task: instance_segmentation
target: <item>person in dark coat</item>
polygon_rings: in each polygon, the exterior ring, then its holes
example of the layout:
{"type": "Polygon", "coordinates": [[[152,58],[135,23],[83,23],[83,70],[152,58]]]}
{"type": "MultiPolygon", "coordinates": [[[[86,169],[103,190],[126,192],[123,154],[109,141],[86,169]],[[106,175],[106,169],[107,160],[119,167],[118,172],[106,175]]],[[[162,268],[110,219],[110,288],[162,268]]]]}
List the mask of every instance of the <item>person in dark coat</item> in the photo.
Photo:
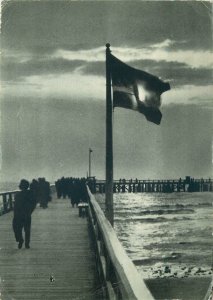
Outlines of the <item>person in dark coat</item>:
{"type": "Polygon", "coordinates": [[[39,184],[37,180],[33,179],[30,185],[30,190],[32,194],[33,198],[34,196],[34,200],[37,204],[38,201],[38,198],[39,184]]]}
{"type": "Polygon", "coordinates": [[[24,227],[25,235],[25,248],[28,249],[30,248],[30,242],[31,220],[31,215],[36,206],[36,202],[31,192],[28,188],[29,188],[29,183],[26,179],[22,179],[19,185],[19,187],[21,191],[16,194],[15,197],[14,208],[13,229],[15,236],[16,240],[18,243],[18,248],[21,249],[24,241],[22,234],[22,231],[24,227]]]}

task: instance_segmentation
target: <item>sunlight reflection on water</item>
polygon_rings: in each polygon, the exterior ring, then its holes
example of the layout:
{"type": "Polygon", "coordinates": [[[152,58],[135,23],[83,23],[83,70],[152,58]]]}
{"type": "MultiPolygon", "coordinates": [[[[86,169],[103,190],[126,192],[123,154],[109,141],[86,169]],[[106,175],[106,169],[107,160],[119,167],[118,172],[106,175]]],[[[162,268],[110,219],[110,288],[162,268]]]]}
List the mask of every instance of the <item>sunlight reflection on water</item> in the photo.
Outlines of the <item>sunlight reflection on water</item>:
{"type": "Polygon", "coordinates": [[[211,273],[213,243],[212,239],[213,225],[212,219],[213,213],[213,193],[205,192],[207,193],[175,193],[167,194],[136,193],[114,194],[115,228],[117,235],[131,259],[135,262],[139,270],[142,269],[147,271],[148,277],[155,277],[153,273],[156,271],[156,265],[160,263],[162,265],[162,269],[167,265],[171,267],[175,270],[188,270],[191,268],[201,268],[206,271],[201,274],[204,275],[211,273]]]}

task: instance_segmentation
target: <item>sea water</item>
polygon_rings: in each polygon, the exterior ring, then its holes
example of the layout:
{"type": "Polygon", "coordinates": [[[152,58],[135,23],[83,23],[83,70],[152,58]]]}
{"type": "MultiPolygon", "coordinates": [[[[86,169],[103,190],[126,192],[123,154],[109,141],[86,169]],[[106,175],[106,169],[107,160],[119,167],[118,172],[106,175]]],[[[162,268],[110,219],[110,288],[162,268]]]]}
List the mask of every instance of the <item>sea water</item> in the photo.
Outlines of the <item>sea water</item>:
{"type": "MultiPolygon", "coordinates": [[[[185,277],[196,276],[211,276],[212,272],[213,248],[213,193],[207,192],[201,193],[173,193],[169,194],[161,193],[135,193],[114,194],[114,211],[115,223],[114,227],[118,237],[129,256],[135,264],[138,270],[142,273],[145,278],[185,277]]],[[[103,198],[99,195],[97,198],[99,202],[103,202],[103,198]]]]}
{"type": "Polygon", "coordinates": [[[0,182],[0,193],[3,192],[7,192],[12,191],[20,189],[18,188],[19,182],[0,182]]]}

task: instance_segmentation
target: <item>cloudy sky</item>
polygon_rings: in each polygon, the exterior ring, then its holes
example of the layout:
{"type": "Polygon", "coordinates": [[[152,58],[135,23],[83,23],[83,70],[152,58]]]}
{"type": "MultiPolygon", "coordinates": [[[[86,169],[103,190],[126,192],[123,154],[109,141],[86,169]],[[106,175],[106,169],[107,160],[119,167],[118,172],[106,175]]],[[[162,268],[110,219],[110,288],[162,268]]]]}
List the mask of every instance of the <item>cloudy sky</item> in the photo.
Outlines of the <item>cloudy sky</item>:
{"type": "Polygon", "coordinates": [[[115,178],[123,177],[130,178],[177,178],[189,175],[196,177],[208,177],[212,175],[213,120],[212,116],[213,108],[212,67],[213,63],[212,46],[212,6],[209,2],[189,1],[147,1],[11,1],[3,3],[1,19],[1,34],[2,46],[1,67],[2,79],[1,116],[2,180],[45,176],[51,180],[63,175],[68,176],[85,176],[88,170],[88,148],[92,147],[92,173],[99,178],[105,178],[105,44],[110,41],[112,53],[125,63],[158,76],[171,83],[171,91],[162,94],[162,122],[160,126],[150,123],[139,113],[119,108],[114,110],[114,168],[115,178]]]}

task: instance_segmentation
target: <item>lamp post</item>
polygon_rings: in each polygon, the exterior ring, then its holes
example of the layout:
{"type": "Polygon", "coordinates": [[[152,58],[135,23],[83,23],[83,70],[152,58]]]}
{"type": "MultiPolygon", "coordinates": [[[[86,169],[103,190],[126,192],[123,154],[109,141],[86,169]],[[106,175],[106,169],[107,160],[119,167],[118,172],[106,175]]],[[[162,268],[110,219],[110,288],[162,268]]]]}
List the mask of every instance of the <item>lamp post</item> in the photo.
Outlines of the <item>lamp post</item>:
{"type": "Polygon", "coordinates": [[[90,147],[89,149],[89,179],[91,176],[91,154],[93,151],[90,147]]]}

